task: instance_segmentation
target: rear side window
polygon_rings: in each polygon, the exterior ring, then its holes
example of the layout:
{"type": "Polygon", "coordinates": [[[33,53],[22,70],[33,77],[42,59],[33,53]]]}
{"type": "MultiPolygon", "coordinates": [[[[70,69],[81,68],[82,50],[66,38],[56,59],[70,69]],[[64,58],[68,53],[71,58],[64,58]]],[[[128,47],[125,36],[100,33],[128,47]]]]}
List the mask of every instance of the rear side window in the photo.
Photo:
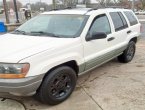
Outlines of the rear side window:
{"type": "Polygon", "coordinates": [[[127,23],[124,17],[121,12],[111,12],[110,15],[112,19],[115,29],[115,31],[118,31],[126,28],[127,27],[128,27],[127,23]]]}
{"type": "Polygon", "coordinates": [[[121,12],[118,12],[118,13],[120,16],[124,25],[124,28],[127,28],[128,26],[127,22],[125,18],[121,12]]]}
{"type": "Polygon", "coordinates": [[[124,12],[129,21],[131,26],[132,26],[138,23],[137,19],[135,17],[132,12],[128,11],[126,11],[124,12]]]}

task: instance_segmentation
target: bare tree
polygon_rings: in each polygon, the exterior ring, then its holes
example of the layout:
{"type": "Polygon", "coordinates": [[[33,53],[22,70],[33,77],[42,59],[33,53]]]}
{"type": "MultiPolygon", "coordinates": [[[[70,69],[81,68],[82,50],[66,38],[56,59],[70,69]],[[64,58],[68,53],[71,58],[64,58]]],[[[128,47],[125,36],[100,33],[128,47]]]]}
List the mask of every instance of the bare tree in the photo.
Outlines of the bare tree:
{"type": "Polygon", "coordinates": [[[145,0],[140,0],[142,8],[143,10],[145,7],[145,0]]]}
{"type": "Polygon", "coordinates": [[[61,1],[65,7],[70,7],[76,4],[77,2],[77,0],[58,0],[56,1],[61,1]]]}
{"type": "MultiPolygon", "coordinates": [[[[40,8],[44,8],[44,11],[51,10],[52,9],[52,5],[48,5],[47,3],[43,2],[38,2],[30,4],[31,6],[31,10],[34,11],[40,11],[40,8]]],[[[26,6],[30,3],[26,4],[25,8],[26,7],[28,7],[26,6]]]]}
{"type": "Polygon", "coordinates": [[[104,6],[110,3],[112,1],[110,0],[97,0],[95,1],[100,2],[98,3],[102,6],[104,6]]]}
{"type": "Polygon", "coordinates": [[[100,5],[104,5],[105,4],[105,0],[96,0],[100,5]]]}
{"type": "Polygon", "coordinates": [[[3,0],[3,4],[5,13],[6,23],[7,23],[11,22],[9,20],[8,12],[8,8],[6,0],[3,0]]]}
{"type": "MultiPolygon", "coordinates": [[[[7,4],[9,9],[13,9],[14,11],[14,5],[13,1],[7,1],[7,4]]],[[[21,2],[17,0],[17,8],[19,11],[19,9],[23,7],[21,6],[23,6],[21,2]]]]}

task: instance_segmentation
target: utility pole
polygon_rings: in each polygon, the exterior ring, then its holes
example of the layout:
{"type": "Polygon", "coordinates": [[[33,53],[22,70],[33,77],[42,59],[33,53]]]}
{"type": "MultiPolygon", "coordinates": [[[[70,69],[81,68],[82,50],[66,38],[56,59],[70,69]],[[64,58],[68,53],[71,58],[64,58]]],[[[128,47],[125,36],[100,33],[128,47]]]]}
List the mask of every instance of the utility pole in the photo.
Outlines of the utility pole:
{"type": "Polygon", "coordinates": [[[14,8],[16,17],[16,23],[19,23],[19,19],[18,14],[17,5],[16,0],[13,0],[14,4],[14,8]]]}
{"type": "Polygon", "coordinates": [[[132,10],[135,11],[135,0],[132,0],[132,10]]]}
{"type": "Polygon", "coordinates": [[[3,0],[3,4],[5,13],[6,22],[7,24],[10,23],[9,18],[8,12],[8,8],[7,5],[6,0],[3,0]]]}

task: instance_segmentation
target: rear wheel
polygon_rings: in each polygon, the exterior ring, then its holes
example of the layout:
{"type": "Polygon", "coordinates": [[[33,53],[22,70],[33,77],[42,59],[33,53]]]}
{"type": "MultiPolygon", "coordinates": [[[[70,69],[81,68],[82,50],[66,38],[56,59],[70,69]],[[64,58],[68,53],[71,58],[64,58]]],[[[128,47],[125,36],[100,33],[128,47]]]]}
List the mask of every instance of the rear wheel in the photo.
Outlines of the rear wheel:
{"type": "Polygon", "coordinates": [[[123,63],[127,63],[131,61],[132,61],[133,58],[135,54],[136,49],[135,42],[134,41],[130,41],[127,48],[123,53],[123,55],[122,53],[119,57],[118,55],[118,60],[123,63]]]}
{"type": "Polygon", "coordinates": [[[62,66],[57,68],[51,72],[45,77],[43,82],[42,83],[35,96],[36,96],[37,99],[43,103],[46,103],[51,105],[55,105],[60,103],[67,99],[71,94],[73,91],[76,85],[77,78],[76,75],[75,71],[71,68],[66,66],[62,66]]]}

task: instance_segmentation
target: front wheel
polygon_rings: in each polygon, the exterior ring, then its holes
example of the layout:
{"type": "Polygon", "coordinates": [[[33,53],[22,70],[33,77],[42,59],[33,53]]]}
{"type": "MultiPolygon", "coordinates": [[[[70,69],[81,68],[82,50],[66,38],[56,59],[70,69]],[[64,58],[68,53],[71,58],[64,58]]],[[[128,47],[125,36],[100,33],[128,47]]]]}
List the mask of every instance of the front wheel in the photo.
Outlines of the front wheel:
{"type": "Polygon", "coordinates": [[[118,60],[123,63],[127,63],[131,61],[132,61],[133,58],[135,54],[136,48],[135,42],[131,41],[130,41],[127,48],[123,53],[123,55],[122,53],[119,57],[118,55],[118,60]]]}
{"type": "Polygon", "coordinates": [[[76,85],[77,78],[76,73],[72,68],[65,66],[61,66],[63,67],[59,67],[47,74],[47,76],[45,77],[43,82],[42,83],[35,96],[36,96],[37,99],[43,103],[45,103],[51,105],[55,105],[60,103],[67,99],[71,94],[73,91],[76,85]]]}

